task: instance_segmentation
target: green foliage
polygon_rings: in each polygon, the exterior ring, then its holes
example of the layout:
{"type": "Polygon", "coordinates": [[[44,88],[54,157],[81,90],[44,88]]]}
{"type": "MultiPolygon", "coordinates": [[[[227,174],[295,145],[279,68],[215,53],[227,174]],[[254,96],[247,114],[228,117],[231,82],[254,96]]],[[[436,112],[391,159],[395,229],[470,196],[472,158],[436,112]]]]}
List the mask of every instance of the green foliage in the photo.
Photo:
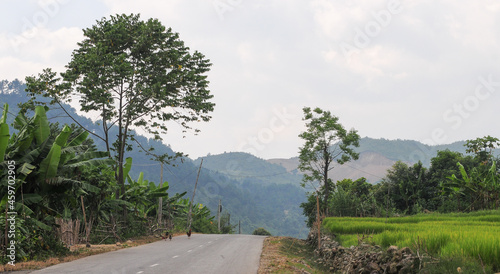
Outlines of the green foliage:
{"type": "Polygon", "coordinates": [[[387,184],[389,195],[396,209],[402,212],[410,214],[413,213],[418,213],[423,208],[430,210],[435,209],[434,200],[437,196],[437,186],[434,181],[430,180],[428,170],[419,162],[410,167],[405,163],[398,161],[393,166],[387,173],[386,177],[383,181],[383,184],[387,184]]]}
{"type": "MultiPolygon", "coordinates": [[[[307,227],[311,228],[316,221],[317,217],[317,206],[316,193],[312,193],[308,195],[307,196],[307,202],[304,202],[300,204],[300,206],[303,210],[303,215],[307,217],[307,222],[306,220],[307,227]]],[[[322,202],[321,200],[320,203],[322,202]]]]}
{"type": "Polygon", "coordinates": [[[256,229],[255,229],[252,234],[253,235],[270,236],[272,236],[270,232],[269,232],[265,229],[261,227],[256,229]]]}
{"type": "MultiPolygon", "coordinates": [[[[16,229],[15,236],[16,246],[15,244],[16,252],[16,261],[19,262],[30,260],[43,260],[53,256],[63,256],[69,254],[69,249],[62,244],[57,237],[54,230],[41,228],[40,221],[32,218],[16,218],[16,229]]],[[[5,214],[0,214],[0,227],[5,227],[5,214]]],[[[0,263],[5,264],[7,258],[2,252],[0,263]]]]}
{"type": "MultiPolygon", "coordinates": [[[[308,107],[303,108],[304,114],[303,120],[306,121],[306,131],[298,136],[303,139],[305,143],[300,149],[298,170],[304,172],[303,179],[304,184],[319,182],[322,187],[317,191],[322,191],[324,204],[328,203],[330,194],[334,188],[334,184],[328,176],[328,172],[332,169],[335,161],[340,165],[353,159],[358,159],[358,153],[355,152],[353,147],[359,146],[359,136],[356,130],[352,129],[348,131],[338,122],[339,118],[333,115],[328,111],[324,111],[319,108],[312,110],[308,107]]],[[[322,208],[328,217],[328,207],[322,208]]]]}
{"type": "MultiPolygon", "coordinates": [[[[328,207],[331,216],[355,216],[359,217],[370,216],[392,216],[396,214],[415,214],[434,211],[447,212],[464,211],[468,212],[483,209],[498,209],[500,205],[500,173],[492,150],[495,146],[496,139],[490,136],[467,142],[466,146],[477,147],[470,152],[479,151],[473,156],[465,156],[460,153],[448,150],[438,151],[436,156],[430,160],[431,166],[427,169],[421,162],[411,165],[401,161],[396,162],[387,172],[386,176],[378,185],[370,185],[362,178],[357,180],[345,179],[337,182],[337,188],[333,190],[327,204],[320,203],[322,207],[328,207]]],[[[307,202],[301,204],[304,214],[308,219],[306,224],[310,227],[316,219],[316,207],[315,194],[310,194],[307,202]]]]}
{"type": "Polygon", "coordinates": [[[332,196],[328,206],[330,209],[329,211],[332,216],[357,216],[357,205],[361,203],[361,201],[358,197],[349,195],[347,191],[346,192],[342,186],[338,186],[336,190],[332,194],[332,196]]]}
{"type": "Polygon", "coordinates": [[[484,137],[471,140],[467,140],[465,146],[467,147],[466,152],[475,154],[475,157],[481,162],[487,162],[492,156],[494,149],[500,146],[500,141],[498,138],[492,137],[488,135],[484,137]]]}
{"type": "MultiPolygon", "coordinates": [[[[201,204],[193,205],[193,209],[192,214],[193,215],[192,230],[195,232],[211,234],[215,234],[219,233],[217,229],[217,224],[214,216],[211,216],[210,210],[205,206],[201,204]]],[[[226,222],[221,221],[221,233],[226,234],[232,233],[233,232],[227,229],[226,222]]]]}
{"type": "Polygon", "coordinates": [[[33,117],[27,118],[23,113],[19,113],[14,122],[14,128],[18,131],[9,138],[4,157],[0,162],[0,196],[3,200],[0,204],[0,219],[5,220],[6,209],[9,205],[9,210],[18,212],[18,230],[16,234],[18,238],[18,250],[16,254],[20,260],[34,259],[53,254],[61,254],[67,251],[58,241],[51,228],[54,224],[54,218],[63,216],[67,209],[76,203],[76,197],[68,194],[72,192],[82,193],[93,188],[79,178],[79,173],[83,168],[107,162],[98,159],[107,155],[95,152],[91,146],[85,143],[87,135],[81,135],[81,131],[75,131],[70,127],[66,126],[61,131],[56,124],[50,124],[47,119],[45,107],[37,107],[33,117]],[[7,196],[13,196],[15,201],[13,209],[7,202],[7,196]],[[9,173],[9,167],[13,167],[14,175],[9,173]],[[8,188],[15,194],[7,193],[8,188]],[[15,176],[15,184],[12,184],[13,178],[15,176]]]}

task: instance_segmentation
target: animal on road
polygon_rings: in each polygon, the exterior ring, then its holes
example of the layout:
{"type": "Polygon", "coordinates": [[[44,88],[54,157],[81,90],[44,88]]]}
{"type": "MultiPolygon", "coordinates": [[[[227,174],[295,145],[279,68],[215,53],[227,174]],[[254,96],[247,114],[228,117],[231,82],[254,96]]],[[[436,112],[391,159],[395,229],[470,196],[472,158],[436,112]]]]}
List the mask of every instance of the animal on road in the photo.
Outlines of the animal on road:
{"type": "Polygon", "coordinates": [[[164,238],[162,235],[162,240],[163,238],[166,242],[167,238],[170,240],[172,240],[172,233],[169,233],[168,231],[166,232],[164,238]]]}
{"type": "Polygon", "coordinates": [[[187,233],[188,238],[190,238],[192,231],[190,228],[189,231],[187,233]]]}

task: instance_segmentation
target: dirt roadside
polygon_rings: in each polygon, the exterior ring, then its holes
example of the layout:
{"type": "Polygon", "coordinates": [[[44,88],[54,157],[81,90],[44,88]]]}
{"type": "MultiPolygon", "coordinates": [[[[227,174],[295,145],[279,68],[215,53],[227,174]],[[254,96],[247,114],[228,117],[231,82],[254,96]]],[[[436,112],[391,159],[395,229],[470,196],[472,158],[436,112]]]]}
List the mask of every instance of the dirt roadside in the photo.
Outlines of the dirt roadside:
{"type": "Polygon", "coordinates": [[[314,248],[306,244],[305,240],[298,239],[287,237],[269,237],[264,240],[263,250],[261,256],[260,264],[258,274],[277,273],[328,273],[328,270],[320,264],[316,262],[317,259],[314,254],[314,248]]]}

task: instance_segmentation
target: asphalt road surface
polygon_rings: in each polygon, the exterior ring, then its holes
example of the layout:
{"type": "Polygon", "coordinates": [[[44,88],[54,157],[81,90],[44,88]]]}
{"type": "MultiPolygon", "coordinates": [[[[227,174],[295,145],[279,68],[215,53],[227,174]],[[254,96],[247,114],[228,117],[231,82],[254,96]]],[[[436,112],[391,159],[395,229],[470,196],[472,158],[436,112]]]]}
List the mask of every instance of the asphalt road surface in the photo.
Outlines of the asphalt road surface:
{"type": "Polygon", "coordinates": [[[37,274],[48,273],[54,274],[61,273],[131,273],[135,274],[162,273],[173,273],[178,274],[187,273],[191,274],[200,273],[226,273],[230,274],[245,273],[257,273],[264,237],[249,235],[194,234],[188,239],[187,235],[174,237],[171,241],[160,241],[140,246],[91,256],[70,262],[56,265],[40,270],[32,272],[37,274]]]}

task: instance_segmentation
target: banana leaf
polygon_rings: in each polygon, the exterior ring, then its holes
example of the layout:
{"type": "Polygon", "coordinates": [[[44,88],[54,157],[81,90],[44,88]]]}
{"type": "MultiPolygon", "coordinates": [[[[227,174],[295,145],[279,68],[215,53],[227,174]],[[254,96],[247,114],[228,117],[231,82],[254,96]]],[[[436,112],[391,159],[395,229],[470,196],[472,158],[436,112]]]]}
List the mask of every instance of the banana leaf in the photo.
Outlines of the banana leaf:
{"type": "Polygon", "coordinates": [[[46,114],[46,109],[42,106],[36,106],[35,111],[34,119],[35,125],[35,138],[38,144],[42,143],[49,137],[50,133],[50,129],[48,120],[46,114]]]}
{"type": "Polygon", "coordinates": [[[1,124],[0,125],[0,162],[3,162],[5,154],[8,144],[10,136],[9,132],[9,128],[7,124],[3,123],[1,124]]]}
{"type": "Polygon", "coordinates": [[[57,171],[59,167],[61,156],[61,152],[62,148],[66,145],[68,139],[71,133],[71,128],[65,126],[61,132],[56,138],[46,158],[40,163],[40,171],[44,180],[52,178],[57,175],[57,171]]]}
{"type": "Polygon", "coordinates": [[[69,147],[81,145],[87,138],[90,132],[84,131],[71,141],[68,145],[69,147]]]}
{"type": "Polygon", "coordinates": [[[66,164],[65,167],[72,168],[86,166],[90,166],[109,165],[115,162],[111,159],[90,159],[88,160],[77,161],[75,162],[70,164],[66,164]]]}

